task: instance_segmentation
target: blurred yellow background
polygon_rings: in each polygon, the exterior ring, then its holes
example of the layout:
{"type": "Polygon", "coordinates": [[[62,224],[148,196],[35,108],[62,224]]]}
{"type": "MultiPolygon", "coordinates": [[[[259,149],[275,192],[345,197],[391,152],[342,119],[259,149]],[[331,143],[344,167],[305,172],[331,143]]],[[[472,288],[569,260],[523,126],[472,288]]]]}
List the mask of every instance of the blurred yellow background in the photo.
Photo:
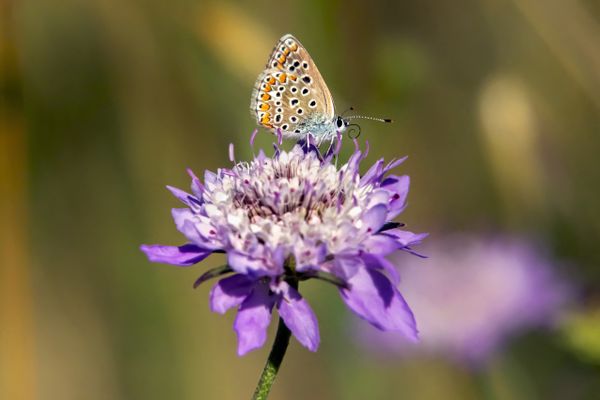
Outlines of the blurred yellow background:
{"type": "MultiPolygon", "coordinates": [[[[527,235],[547,245],[557,260],[568,260],[562,273],[580,288],[576,313],[556,332],[533,332],[517,338],[478,371],[433,358],[382,361],[365,356],[350,341],[351,316],[330,286],[307,283],[304,292],[320,320],[322,348],[313,355],[293,341],[271,399],[597,399],[600,395],[600,344],[597,311],[600,300],[600,206],[600,111],[600,3],[590,0],[333,1],[288,1],[95,0],[0,0],[0,399],[249,399],[270,346],[238,359],[231,313],[224,317],[208,311],[208,285],[192,290],[192,283],[206,268],[223,264],[218,255],[196,267],[184,269],[149,263],[138,249],[141,243],[182,243],[168,210],[178,205],[163,185],[188,188],[187,166],[198,172],[227,165],[227,143],[235,143],[237,160],[251,157],[248,140],[255,123],[248,110],[252,87],[278,37],[290,31],[308,48],[335,97],[338,111],[354,106],[359,113],[394,118],[393,126],[361,121],[363,138],[371,142],[369,160],[411,155],[401,169],[413,179],[408,208],[401,217],[413,230],[431,232],[430,242],[443,233],[462,231],[527,235]]],[[[256,143],[268,149],[273,138],[262,131],[256,143]]]]}

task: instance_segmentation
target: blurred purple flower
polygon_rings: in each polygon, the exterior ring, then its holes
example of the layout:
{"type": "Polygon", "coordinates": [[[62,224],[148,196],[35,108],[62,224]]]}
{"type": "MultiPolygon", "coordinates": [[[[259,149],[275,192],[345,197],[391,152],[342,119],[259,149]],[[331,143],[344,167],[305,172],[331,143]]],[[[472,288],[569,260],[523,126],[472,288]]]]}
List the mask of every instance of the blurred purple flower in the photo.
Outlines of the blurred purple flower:
{"type": "Polygon", "coordinates": [[[546,325],[554,321],[568,298],[568,285],[558,279],[550,262],[532,247],[521,240],[509,239],[482,240],[463,236],[456,236],[439,241],[425,249],[436,262],[428,263],[417,263],[404,259],[398,262],[402,276],[409,284],[399,286],[419,317],[421,342],[416,346],[391,333],[367,332],[358,326],[356,331],[361,345],[376,353],[404,355],[431,353],[475,364],[483,362],[512,334],[532,328],[546,325]]]}
{"type": "Polygon", "coordinates": [[[249,163],[241,162],[228,169],[204,173],[204,185],[190,170],[192,194],[171,187],[167,188],[187,207],[172,209],[177,229],[186,236],[188,243],[182,246],[143,245],[141,249],[151,261],[183,266],[193,265],[215,252],[226,253],[228,265],[208,272],[199,278],[196,285],[207,279],[229,273],[234,274],[218,281],[210,292],[210,308],[221,314],[233,307],[239,307],[234,326],[238,336],[238,354],[242,355],[264,344],[273,306],[300,343],[312,351],[316,351],[320,340],[316,316],[297,290],[298,281],[316,277],[337,284],[342,299],[352,311],[379,329],[399,331],[411,340],[417,340],[416,324],[412,313],[396,286],[398,279],[395,269],[384,257],[398,250],[412,251],[410,246],[421,241],[426,235],[413,233],[399,229],[400,224],[388,222],[404,210],[409,186],[409,176],[389,175],[389,171],[399,165],[404,159],[385,164],[383,160],[377,161],[363,176],[359,176],[359,165],[364,156],[357,148],[347,163],[338,168],[332,161],[340,143],[323,157],[314,145],[297,145],[289,152],[277,150],[271,159],[262,152],[249,163]]]}

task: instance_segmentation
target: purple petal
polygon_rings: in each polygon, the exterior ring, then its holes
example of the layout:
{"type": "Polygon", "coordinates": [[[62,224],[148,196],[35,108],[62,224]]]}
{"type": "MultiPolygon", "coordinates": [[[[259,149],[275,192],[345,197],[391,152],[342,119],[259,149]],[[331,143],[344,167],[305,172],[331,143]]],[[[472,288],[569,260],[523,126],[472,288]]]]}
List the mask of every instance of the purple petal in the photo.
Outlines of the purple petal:
{"type": "Polygon", "coordinates": [[[203,197],[204,187],[198,178],[191,169],[187,168],[188,175],[192,178],[191,189],[192,191],[199,201],[203,202],[203,197]]]}
{"type": "Polygon", "coordinates": [[[227,252],[228,259],[228,263],[234,271],[243,274],[248,274],[250,270],[254,270],[259,269],[263,264],[259,260],[250,258],[247,254],[245,254],[232,250],[227,252]]]}
{"type": "Polygon", "coordinates": [[[406,200],[409,192],[410,180],[409,176],[405,175],[403,176],[391,176],[386,178],[382,183],[381,188],[387,190],[391,194],[389,203],[390,213],[387,218],[393,218],[402,212],[406,206],[406,200]]]}
{"type": "Polygon", "coordinates": [[[192,195],[180,189],[167,185],[167,189],[179,200],[186,205],[191,208],[197,208],[203,203],[192,195]]]}
{"type": "Polygon", "coordinates": [[[256,156],[256,160],[259,161],[260,164],[263,164],[264,160],[267,158],[263,150],[261,149],[260,148],[258,155],[256,156]]]}
{"type": "MultiPolygon", "coordinates": [[[[384,256],[392,253],[397,250],[401,247],[398,242],[394,237],[385,235],[386,234],[383,233],[370,236],[362,242],[363,247],[367,253],[383,255],[384,256]]],[[[390,231],[385,231],[386,233],[390,231]]]]}
{"type": "Polygon", "coordinates": [[[400,281],[399,275],[395,265],[382,256],[373,254],[363,254],[362,258],[366,266],[371,268],[383,270],[385,272],[386,272],[391,281],[394,286],[398,285],[400,281]]]}
{"type": "Polygon", "coordinates": [[[172,208],[171,212],[173,219],[178,230],[183,233],[183,228],[186,221],[191,221],[194,217],[194,213],[188,208],[172,208]]]}
{"type": "Polygon", "coordinates": [[[408,155],[397,160],[393,160],[383,169],[382,173],[384,174],[400,165],[401,164],[408,158],[408,155]]]}
{"type": "Polygon", "coordinates": [[[364,266],[361,258],[356,255],[336,255],[334,261],[335,270],[331,271],[334,275],[347,279],[355,275],[358,270],[364,266]]]}
{"type": "Polygon", "coordinates": [[[283,263],[284,259],[282,250],[278,250],[267,256],[253,256],[235,251],[228,251],[228,263],[232,269],[239,273],[246,274],[252,274],[258,276],[270,275],[271,276],[280,274],[283,270],[283,263]]]}
{"type": "Polygon", "coordinates": [[[383,177],[387,172],[396,167],[406,160],[408,157],[404,157],[398,160],[394,160],[384,167],[384,160],[380,159],[362,176],[360,181],[360,185],[363,186],[367,184],[381,181],[383,177]]]}
{"type": "Polygon", "coordinates": [[[361,153],[357,146],[356,150],[355,151],[350,157],[346,165],[346,170],[350,173],[354,174],[358,174],[358,170],[361,159],[361,153]]]}
{"type": "Polygon", "coordinates": [[[142,245],[140,248],[146,255],[151,262],[156,262],[182,266],[187,266],[195,264],[201,261],[213,252],[210,250],[204,249],[192,244],[187,244],[182,246],[142,245]]]}
{"type": "Polygon", "coordinates": [[[204,247],[204,245],[207,241],[200,233],[197,228],[196,224],[190,220],[185,220],[182,227],[181,226],[180,232],[184,234],[188,239],[199,246],[204,247]]]}
{"type": "Polygon", "coordinates": [[[296,270],[301,272],[313,269],[318,269],[327,255],[327,246],[324,244],[317,245],[317,244],[312,245],[306,244],[298,245],[294,250],[294,255],[296,262],[296,270]]]}
{"type": "Polygon", "coordinates": [[[363,214],[362,219],[363,225],[363,229],[369,232],[375,233],[381,228],[386,221],[388,210],[387,206],[383,204],[379,204],[369,209],[363,214]]]}
{"type": "Polygon", "coordinates": [[[392,200],[389,191],[381,189],[376,189],[370,194],[368,205],[367,203],[367,208],[370,208],[380,204],[383,205],[388,206],[392,200]]]}
{"type": "Polygon", "coordinates": [[[212,287],[210,294],[210,307],[213,312],[223,314],[232,307],[238,306],[245,300],[252,290],[256,283],[240,273],[232,276],[222,279],[212,287]]]}
{"type": "Polygon", "coordinates": [[[252,293],[242,303],[236,317],[234,324],[234,329],[238,336],[238,355],[242,356],[252,350],[262,347],[266,341],[267,335],[267,329],[270,323],[271,317],[271,311],[277,296],[270,296],[268,285],[264,284],[256,285],[252,293]]]}
{"type": "Polygon", "coordinates": [[[363,268],[349,280],[350,289],[340,289],[341,296],[347,306],[359,316],[381,330],[399,331],[413,341],[418,341],[418,333],[415,320],[412,312],[398,290],[391,284],[388,278],[376,270],[363,268]]]}
{"type": "Polygon", "coordinates": [[[381,159],[377,160],[361,178],[360,182],[360,186],[363,186],[369,183],[370,183],[378,178],[382,172],[384,160],[382,157],[381,159]]]}
{"type": "Polygon", "coordinates": [[[203,221],[208,218],[193,213],[190,209],[185,208],[181,209],[175,208],[172,211],[172,215],[177,228],[189,241],[201,247],[214,250],[222,248],[222,244],[216,234],[216,232],[213,226],[203,221]]]}
{"type": "Polygon", "coordinates": [[[207,170],[205,170],[204,177],[205,187],[206,185],[210,191],[213,188],[217,181],[217,176],[214,172],[207,170]]]}
{"type": "Polygon", "coordinates": [[[299,342],[311,351],[316,351],[319,345],[320,339],[317,318],[307,302],[301,296],[297,291],[286,283],[282,282],[279,286],[282,290],[283,298],[279,300],[278,307],[280,316],[299,342]]]}
{"type": "Polygon", "coordinates": [[[382,236],[389,236],[393,238],[401,247],[412,246],[410,245],[418,244],[425,238],[430,234],[426,233],[415,233],[398,229],[392,229],[382,233],[382,236]]]}

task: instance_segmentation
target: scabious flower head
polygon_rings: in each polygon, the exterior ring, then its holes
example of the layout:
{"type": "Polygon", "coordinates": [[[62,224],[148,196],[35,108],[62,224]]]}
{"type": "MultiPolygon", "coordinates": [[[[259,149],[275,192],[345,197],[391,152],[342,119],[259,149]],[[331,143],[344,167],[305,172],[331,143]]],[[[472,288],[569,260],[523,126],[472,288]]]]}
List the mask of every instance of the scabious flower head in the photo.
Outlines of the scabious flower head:
{"type": "Polygon", "coordinates": [[[399,286],[418,315],[422,339],[418,346],[413,346],[394,334],[369,332],[358,326],[356,330],[360,344],[376,354],[408,356],[435,354],[475,366],[479,366],[513,335],[531,328],[549,326],[559,316],[569,297],[569,286],[557,276],[553,263],[534,246],[522,239],[501,237],[481,238],[461,235],[437,239],[435,244],[425,249],[436,263],[415,263],[408,259],[401,264],[400,271],[407,284],[399,286]]]}
{"type": "Polygon", "coordinates": [[[217,281],[210,294],[210,308],[221,314],[233,307],[239,307],[234,326],[238,336],[238,355],[263,346],[274,306],[297,340],[313,352],[317,349],[319,342],[317,319],[306,301],[297,290],[298,281],[314,278],[324,279],[337,285],[342,299],[352,311],[379,329],[399,331],[412,340],[418,338],[414,316],[397,288],[398,278],[395,269],[385,257],[398,250],[412,251],[410,246],[422,240],[424,236],[399,229],[400,224],[389,222],[404,210],[409,186],[409,177],[387,174],[404,160],[386,164],[380,159],[362,177],[359,172],[359,165],[364,156],[357,148],[346,164],[338,168],[333,161],[339,149],[339,137],[337,149],[331,149],[324,157],[311,142],[296,145],[290,152],[277,149],[272,157],[267,157],[262,151],[250,162],[234,163],[233,168],[204,173],[204,184],[192,173],[191,194],[169,186],[170,191],[186,206],[172,211],[177,228],[189,241],[181,246],[143,245],[142,249],[151,261],[186,266],[195,264],[215,252],[226,253],[228,266],[207,272],[196,283],[227,273],[233,274],[217,281]]]}

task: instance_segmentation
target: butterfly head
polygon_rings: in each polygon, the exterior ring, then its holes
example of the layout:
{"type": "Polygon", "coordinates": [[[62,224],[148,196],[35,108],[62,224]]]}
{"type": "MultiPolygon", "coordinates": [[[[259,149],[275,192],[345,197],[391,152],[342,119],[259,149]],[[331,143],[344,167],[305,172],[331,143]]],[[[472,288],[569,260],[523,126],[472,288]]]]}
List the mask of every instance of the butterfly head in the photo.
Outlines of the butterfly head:
{"type": "Polygon", "coordinates": [[[338,131],[342,132],[346,130],[346,129],[350,124],[350,122],[348,118],[344,118],[343,116],[337,116],[334,123],[338,131]]]}

